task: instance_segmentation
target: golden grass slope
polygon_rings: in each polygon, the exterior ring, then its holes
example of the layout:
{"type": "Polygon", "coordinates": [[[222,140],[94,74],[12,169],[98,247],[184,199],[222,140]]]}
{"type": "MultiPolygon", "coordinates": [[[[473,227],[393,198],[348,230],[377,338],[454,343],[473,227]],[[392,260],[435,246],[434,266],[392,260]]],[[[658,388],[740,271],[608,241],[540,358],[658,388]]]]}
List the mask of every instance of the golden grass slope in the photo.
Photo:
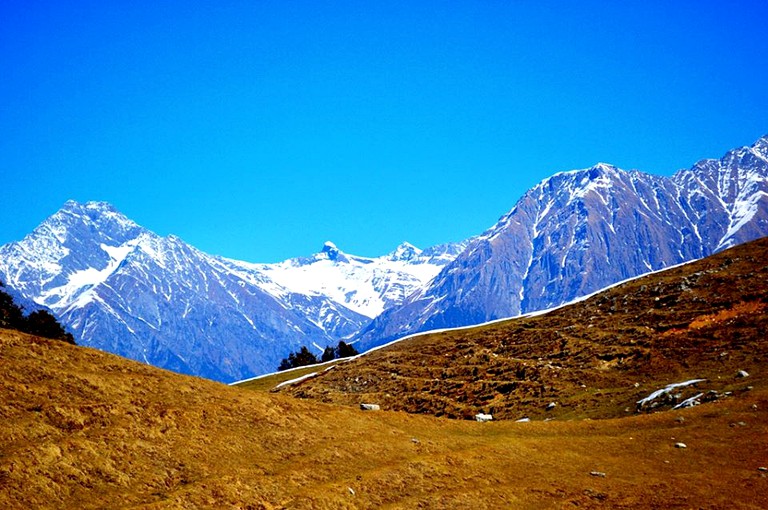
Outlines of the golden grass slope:
{"type": "Polygon", "coordinates": [[[763,384],[742,396],[682,411],[611,420],[476,423],[382,411],[369,413],[347,408],[299,401],[286,396],[247,391],[156,369],[97,351],[7,331],[0,331],[0,424],[0,508],[572,508],[766,508],[768,504],[768,477],[757,468],[768,464],[768,392],[763,384]],[[673,447],[676,441],[688,444],[686,450],[673,447]]]}

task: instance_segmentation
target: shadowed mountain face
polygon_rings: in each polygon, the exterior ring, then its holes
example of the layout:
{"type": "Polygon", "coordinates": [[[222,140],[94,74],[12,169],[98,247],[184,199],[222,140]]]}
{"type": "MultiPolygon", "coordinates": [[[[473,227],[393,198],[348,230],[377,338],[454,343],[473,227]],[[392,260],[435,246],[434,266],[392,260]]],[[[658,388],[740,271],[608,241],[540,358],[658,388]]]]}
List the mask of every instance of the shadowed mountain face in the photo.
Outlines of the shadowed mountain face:
{"type": "Polygon", "coordinates": [[[670,178],[654,176],[635,171],[627,172],[603,163],[589,169],[557,174],[534,187],[493,227],[478,237],[426,287],[410,296],[402,305],[389,309],[370,324],[359,337],[359,349],[364,350],[407,334],[431,329],[469,325],[557,306],[621,280],[705,256],[733,245],[768,235],[768,137],[763,137],[752,146],[733,150],[718,160],[704,160],[670,178]]]}
{"type": "Polygon", "coordinates": [[[496,419],[595,418],[619,417],[656,408],[668,409],[700,393],[698,401],[739,397],[749,390],[749,386],[768,382],[768,340],[764,334],[768,326],[768,237],[726,250],[704,259],[624,283],[579,302],[544,314],[504,321],[480,327],[417,336],[367,354],[307,380],[279,389],[294,396],[350,405],[366,402],[379,403],[382,408],[468,419],[480,412],[491,413],[496,419]],[[702,380],[671,392],[662,399],[638,407],[637,403],[667,385],[695,380],[702,380]]]}
{"type": "MultiPolygon", "coordinates": [[[[0,271],[11,285],[24,295],[49,308],[75,333],[78,342],[177,371],[223,380],[231,380],[256,371],[272,369],[287,346],[299,347],[301,337],[330,343],[333,338],[300,314],[287,308],[256,286],[248,285],[221,267],[218,260],[197,250],[175,237],[160,237],[133,223],[109,205],[102,203],[81,204],[69,202],[21,242],[8,244],[0,249],[0,271]]],[[[357,314],[344,310],[353,321],[357,314]]]]}

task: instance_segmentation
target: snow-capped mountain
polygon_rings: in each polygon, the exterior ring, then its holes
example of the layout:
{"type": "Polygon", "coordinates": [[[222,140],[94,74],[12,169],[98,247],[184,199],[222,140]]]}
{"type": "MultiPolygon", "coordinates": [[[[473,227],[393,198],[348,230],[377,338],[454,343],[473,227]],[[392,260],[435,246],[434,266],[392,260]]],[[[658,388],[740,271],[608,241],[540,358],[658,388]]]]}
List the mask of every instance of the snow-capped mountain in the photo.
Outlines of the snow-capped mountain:
{"type": "Polygon", "coordinates": [[[736,244],[768,235],[768,137],[763,137],[752,146],[732,150],[719,160],[705,160],[668,178],[619,169],[602,163],[588,169],[559,173],[543,181],[524,195],[510,212],[503,216],[498,223],[477,238],[427,286],[409,297],[401,306],[391,308],[375,319],[358,338],[360,351],[406,334],[432,329],[472,324],[556,306],[624,279],[704,256],[736,244]]]}
{"type": "Polygon", "coordinates": [[[48,308],[72,330],[78,342],[176,371],[229,381],[273,370],[284,356],[303,345],[314,345],[321,349],[357,332],[384,307],[402,303],[408,293],[435,275],[461,249],[452,245],[423,252],[406,243],[389,255],[374,260],[344,254],[328,243],[318,255],[277,264],[252,264],[204,254],[175,236],[161,237],[130,221],[109,204],[96,202],[81,204],[71,201],[22,240],[0,247],[0,279],[22,296],[48,308]]]}
{"type": "Polygon", "coordinates": [[[388,308],[402,303],[411,293],[422,287],[438,274],[440,270],[463,250],[467,242],[436,246],[423,251],[404,241],[392,253],[376,258],[369,258],[346,254],[329,241],[325,243],[320,252],[310,257],[296,258],[275,264],[251,264],[238,261],[227,260],[230,269],[243,275],[252,274],[254,283],[273,295],[282,299],[291,294],[310,296],[325,296],[355,312],[369,318],[374,318],[388,308]]]}

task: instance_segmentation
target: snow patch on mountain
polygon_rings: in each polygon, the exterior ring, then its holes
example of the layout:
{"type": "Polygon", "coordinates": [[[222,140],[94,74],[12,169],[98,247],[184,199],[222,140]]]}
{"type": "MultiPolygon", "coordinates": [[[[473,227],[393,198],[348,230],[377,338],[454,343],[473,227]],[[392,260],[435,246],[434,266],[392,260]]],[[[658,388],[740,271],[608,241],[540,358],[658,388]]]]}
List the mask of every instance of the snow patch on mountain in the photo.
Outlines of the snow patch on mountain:
{"type": "Polygon", "coordinates": [[[452,260],[460,251],[461,243],[457,243],[453,251],[449,248],[425,252],[408,243],[402,243],[392,253],[376,258],[371,258],[345,254],[331,241],[324,244],[320,252],[312,256],[291,259],[275,264],[254,264],[226,259],[226,263],[233,269],[267,292],[281,298],[291,294],[300,294],[310,296],[324,296],[368,318],[373,318],[389,307],[402,303],[406,297],[435,277],[448,261],[452,260]]]}
{"type": "Polygon", "coordinates": [[[325,243],[318,254],[277,264],[253,264],[204,254],[175,236],[160,237],[129,220],[108,203],[98,202],[78,203],[71,200],[22,240],[0,247],[0,278],[20,296],[49,308],[74,333],[77,342],[173,370],[223,380],[232,380],[274,369],[281,358],[302,345],[316,345],[320,349],[357,334],[383,307],[401,303],[414,288],[425,283],[460,252],[460,245],[434,248],[428,255],[405,243],[389,254],[375,259],[343,254],[332,242],[325,243]]]}

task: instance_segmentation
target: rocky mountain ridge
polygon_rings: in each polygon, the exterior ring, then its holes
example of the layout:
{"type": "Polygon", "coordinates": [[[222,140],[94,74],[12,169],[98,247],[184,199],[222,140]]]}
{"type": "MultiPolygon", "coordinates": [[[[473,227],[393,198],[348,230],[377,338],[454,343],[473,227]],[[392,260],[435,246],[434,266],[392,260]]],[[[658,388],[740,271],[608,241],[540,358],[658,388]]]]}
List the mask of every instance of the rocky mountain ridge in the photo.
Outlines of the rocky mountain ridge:
{"type": "Polygon", "coordinates": [[[555,306],[625,279],[690,260],[768,234],[768,136],[750,146],[729,151],[723,158],[704,160],[670,178],[623,170],[601,163],[591,168],[554,174],[530,190],[489,231],[465,241],[421,250],[405,242],[385,256],[370,258],[347,254],[328,241],[317,254],[273,264],[256,264],[205,254],[175,236],[161,237],[134,223],[109,204],[69,202],[22,240],[0,247],[0,278],[17,297],[48,308],[72,330],[78,343],[90,345],[162,367],[224,381],[237,380],[273,370],[284,356],[304,345],[322,349],[344,339],[362,351],[407,334],[431,329],[469,325],[555,306]]]}
{"type": "Polygon", "coordinates": [[[333,370],[315,370],[315,376],[272,387],[274,391],[329,403],[356,406],[363,402],[378,404],[380,408],[458,419],[473,419],[478,413],[493,415],[493,420],[619,418],[635,414],[690,407],[714,401],[741,398],[766,380],[768,314],[768,237],[733,247],[709,257],[624,282],[585,299],[550,311],[473,327],[417,335],[335,365],[333,370]]]}
{"type": "Polygon", "coordinates": [[[587,169],[559,173],[543,181],[529,191],[491,228],[470,242],[466,249],[428,285],[412,295],[400,306],[391,308],[375,319],[358,337],[359,349],[364,350],[407,334],[433,329],[475,324],[559,305],[628,278],[702,257],[731,246],[768,235],[768,139],[767,135],[751,146],[730,150],[723,158],[704,160],[670,178],[624,170],[602,163],[587,169]]]}

